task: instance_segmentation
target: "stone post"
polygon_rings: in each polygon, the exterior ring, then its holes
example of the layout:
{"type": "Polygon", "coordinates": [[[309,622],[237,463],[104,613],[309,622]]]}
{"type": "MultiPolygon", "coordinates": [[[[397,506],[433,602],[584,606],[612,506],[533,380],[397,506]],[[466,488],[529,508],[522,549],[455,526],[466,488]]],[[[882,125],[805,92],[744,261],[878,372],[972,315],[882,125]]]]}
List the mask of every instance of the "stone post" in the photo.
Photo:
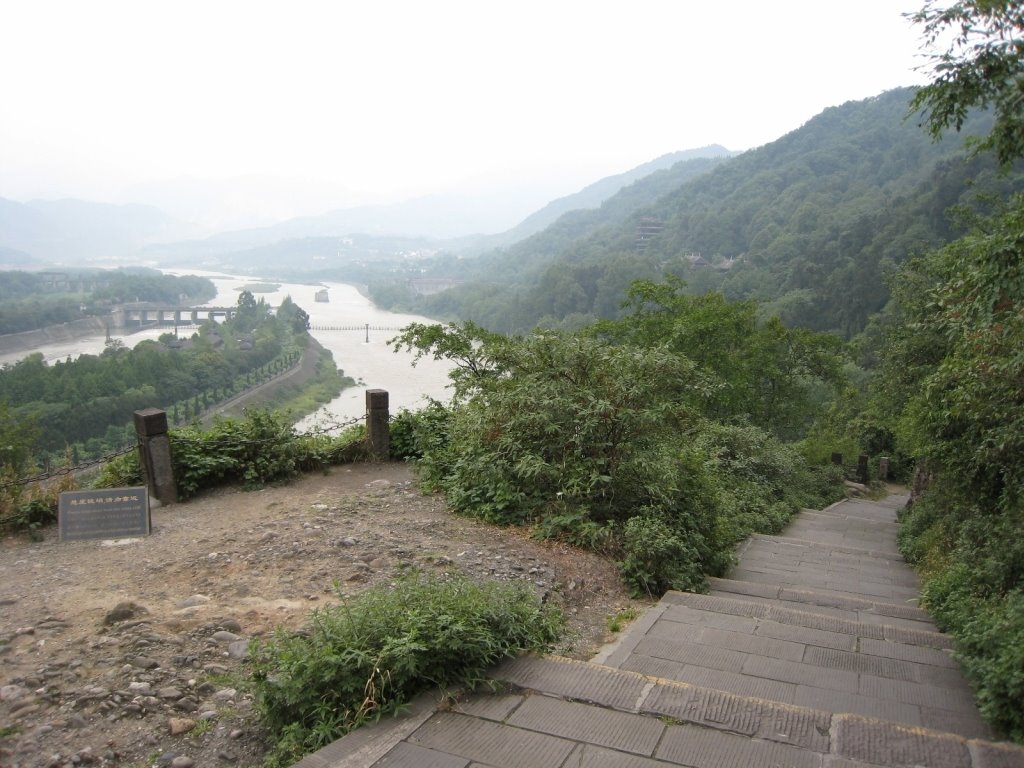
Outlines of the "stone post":
{"type": "Polygon", "coordinates": [[[869,481],[869,473],[868,468],[869,456],[865,454],[861,454],[858,458],[857,479],[859,483],[867,485],[869,481]]]}
{"type": "Polygon", "coordinates": [[[151,498],[156,498],[161,504],[172,504],[177,502],[176,486],[174,481],[169,439],[167,415],[165,411],[157,408],[148,408],[133,412],[134,422],[138,439],[140,462],[151,498]]]}
{"type": "Polygon", "coordinates": [[[890,464],[890,457],[880,457],[879,462],[878,479],[883,482],[887,481],[890,464]]]}
{"type": "Polygon", "coordinates": [[[384,460],[388,459],[390,447],[389,416],[389,394],[386,390],[378,389],[367,389],[366,393],[367,419],[367,444],[370,451],[377,458],[384,460]]]}

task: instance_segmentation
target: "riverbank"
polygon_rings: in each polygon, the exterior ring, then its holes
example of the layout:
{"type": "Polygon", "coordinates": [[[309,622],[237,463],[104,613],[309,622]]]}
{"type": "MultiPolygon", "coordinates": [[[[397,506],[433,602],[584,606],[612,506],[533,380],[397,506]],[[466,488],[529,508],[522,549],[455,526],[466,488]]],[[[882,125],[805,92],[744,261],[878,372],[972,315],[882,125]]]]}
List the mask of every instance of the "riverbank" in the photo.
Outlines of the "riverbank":
{"type": "Polygon", "coordinates": [[[27,355],[47,345],[66,344],[81,339],[104,335],[108,333],[107,319],[103,317],[90,317],[66,323],[14,334],[0,335],[0,357],[19,354],[27,355]]]}
{"type": "Polygon", "coordinates": [[[308,345],[302,354],[299,364],[260,385],[216,406],[202,417],[203,424],[209,424],[214,418],[241,416],[246,409],[257,408],[268,408],[278,410],[289,410],[303,417],[311,413],[346,389],[355,386],[356,382],[338,372],[332,354],[311,336],[308,345]],[[322,363],[330,366],[334,371],[333,376],[320,370],[322,363]],[[313,391],[318,385],[321,390],[328,389],[332,391],[313,391]]]}

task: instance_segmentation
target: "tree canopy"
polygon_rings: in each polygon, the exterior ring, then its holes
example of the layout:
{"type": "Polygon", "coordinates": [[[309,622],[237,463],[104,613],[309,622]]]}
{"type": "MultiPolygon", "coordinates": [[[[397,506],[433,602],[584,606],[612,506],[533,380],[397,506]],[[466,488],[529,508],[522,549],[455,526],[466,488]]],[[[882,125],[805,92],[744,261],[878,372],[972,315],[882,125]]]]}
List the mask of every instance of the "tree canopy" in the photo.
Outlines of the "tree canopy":
{"type": "Polygon", "coordinates": [[[932,136],[938,138],[951,127],[960,132],[973,108],[992,108],[995,123],[988,134],[974,140],[976,151],[993,150],[1000,162],[1005,165],[1024,155],[1024,3],[1014,0],[962,0],[951,5],[929,0],[911,18],[922,26],[926,46],[931,47],[946,40],[946,49],[930,54],[932,82],[920,89],[912,102],[912,110],[923,110],[925,125],[932,136]]]}

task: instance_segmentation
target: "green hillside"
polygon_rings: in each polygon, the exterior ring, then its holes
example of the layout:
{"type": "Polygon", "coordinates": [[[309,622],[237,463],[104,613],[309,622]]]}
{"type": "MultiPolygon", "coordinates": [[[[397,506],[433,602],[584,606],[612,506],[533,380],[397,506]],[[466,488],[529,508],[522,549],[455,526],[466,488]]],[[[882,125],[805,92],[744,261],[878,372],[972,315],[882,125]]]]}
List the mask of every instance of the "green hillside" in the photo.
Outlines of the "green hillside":
{"type": "MultiPolygon", "coordinates": [[[[1019,176],[1000,177],[991,158],[967,160],[958,136],[934,144],[907,109],[915,91],[901,88],[869,99],[833,107],[773,143],[725,161],[694,160],[653,175],[625,189],[596,210],[570,212],[542,232],[509,248],[457,266],[463,286],[420,302],[421,311],[469,319],[495,331],[524,331],[539,324],[577,327],[597,318],[615,316],[631,280],[673,274],[683,277],[695,293],[721,289],[730,299],[757,298],[764,314],[777,314],[788,324],[853,336],[888,302],[887,275],[912,254],[950,240],[957,232],[946,211],[958,203],[982,208],[987,193],[1003,196],[1020,187],[1019,176]]],[[[968,133],[986,133],[989,120],[975,115],[963,129],[968,133]]]]}

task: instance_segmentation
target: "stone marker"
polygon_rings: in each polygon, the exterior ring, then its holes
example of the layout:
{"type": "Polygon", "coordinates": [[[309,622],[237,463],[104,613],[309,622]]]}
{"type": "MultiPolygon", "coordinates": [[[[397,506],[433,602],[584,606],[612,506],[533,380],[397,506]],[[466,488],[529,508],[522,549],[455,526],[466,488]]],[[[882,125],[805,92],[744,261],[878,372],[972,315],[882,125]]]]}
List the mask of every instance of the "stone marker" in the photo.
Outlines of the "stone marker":
{"type": "Polygon", "coordinates": [[[151,522],[147,487],[129,487],[101,490],[64,492],[60,494],[58,511],[59,521],[59,537],[61,541],[89,539],[108,539],[145,536],[151,532],[151,522]]]}

